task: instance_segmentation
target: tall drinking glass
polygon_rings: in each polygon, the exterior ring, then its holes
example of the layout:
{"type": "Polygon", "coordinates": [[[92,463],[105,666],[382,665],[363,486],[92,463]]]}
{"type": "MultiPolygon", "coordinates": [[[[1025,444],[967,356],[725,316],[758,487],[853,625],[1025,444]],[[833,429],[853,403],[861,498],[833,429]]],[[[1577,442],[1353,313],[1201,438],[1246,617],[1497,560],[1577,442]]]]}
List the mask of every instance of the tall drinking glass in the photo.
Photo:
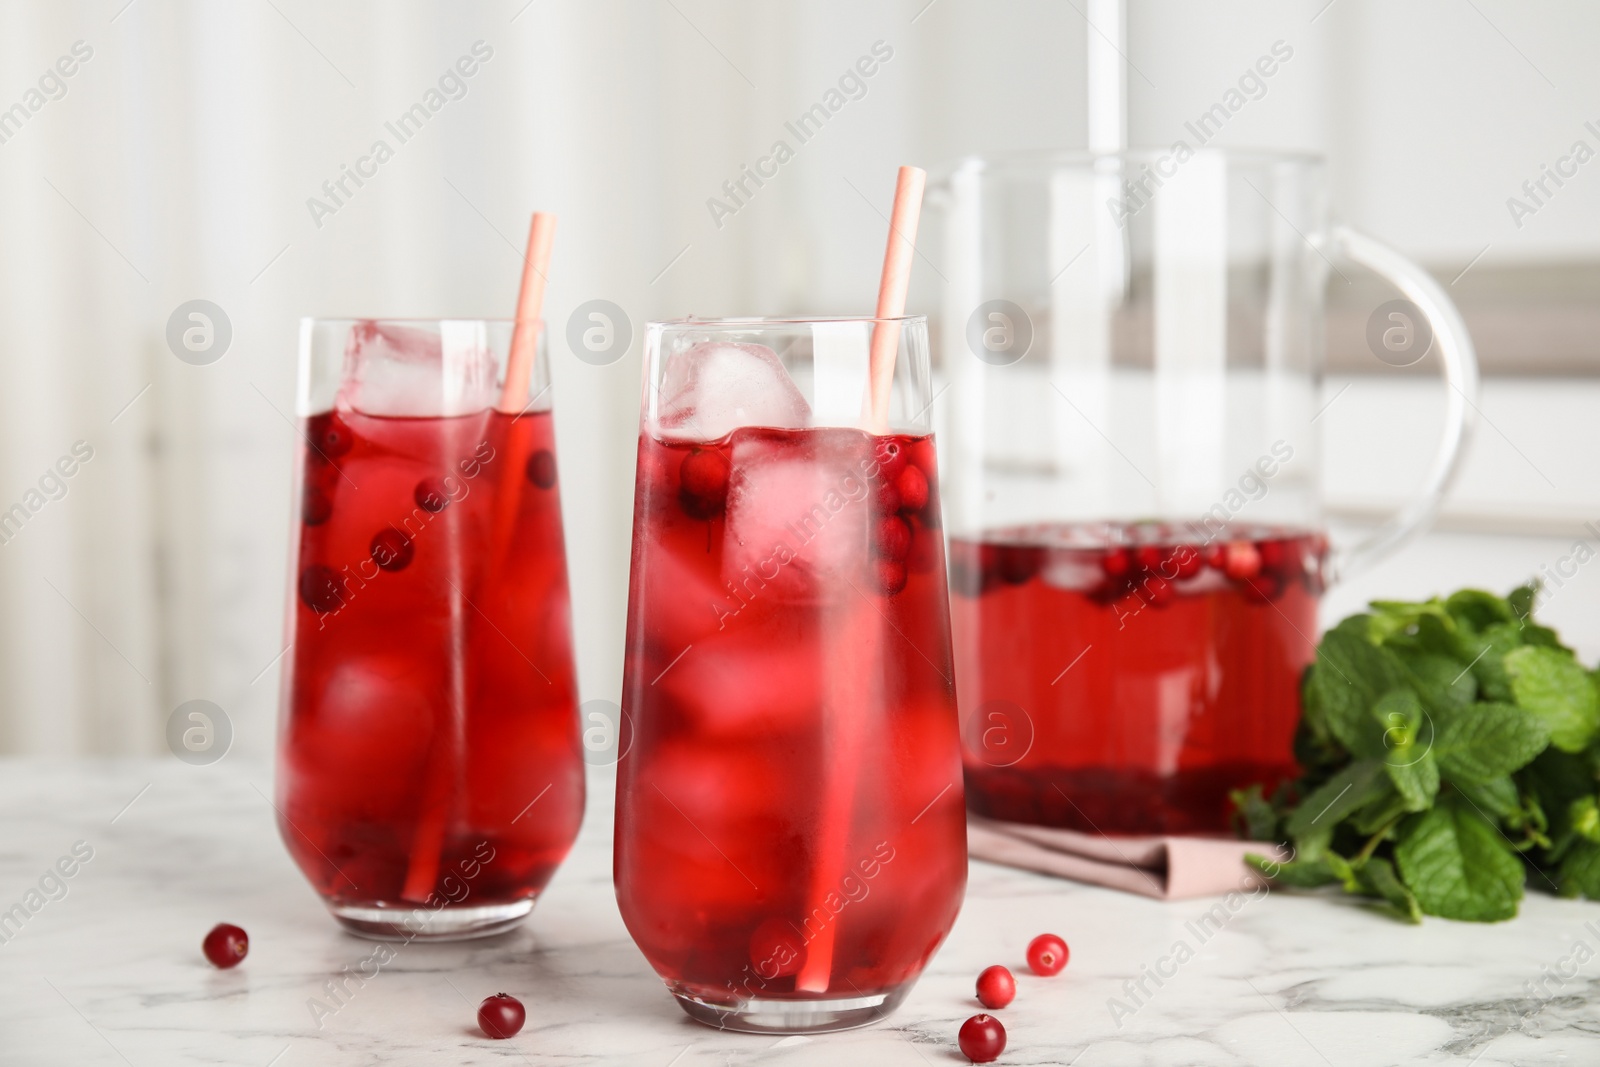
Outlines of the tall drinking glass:
{"type": "Polygon", "coordinates": [[[339,922],[373,938],[464,938],[505,930],[526,915],[576,838],[584,795],[548,370],[541,345],[521,411],[496,411],[513,327],[508,321],[307,320],[302,322],[298,406],[301,428],[277,782],[280,831],[293,857],[339,922]]]}
{"type": "Polygon", "coordinates": [[[616,822],[615,883],[622,916],[636,942],[690,1017],[722,1028],[782,1033],[841,1029],[881,1019],[901,1001],[950,929],[963,896],[966,872],[965,825],[934,445],[925,320],[692,320],[649,324],[639,449],[616,822]],[[899,345],[888,430],[863,431],[870,340],[875,330],[896,330],[899,345]]]}
{"type": "Polygon", "coordinates": [[[941,355],[949,380],[947,462],[953,615],[969,804],[983,816],[1097,832],[1225,832],[1232,789],[1294,776],[1299,677],[1315,655],[1318,601],[1325,585],[1393,548],[1430,518],[1458,466],[1477,382],[1471,344],[1454,306],[1427,273],[1382,244],[1328,220],[1323,164],[1317,157],[1174,148],[1160,153],[1030,155],[961,162],[930,183],[926,251],[941,273],[941,355]],[[1360,266],[1382,274],[1404,297],[1374,310],[1368,332],[1376,372],[1432,357],[1447,378],[1443,434],[1429,474],[1416,499],[1364,541],[1330,554],[1322,516],[1319,429],[1324,290],[1331,274],[1360,266]]]}

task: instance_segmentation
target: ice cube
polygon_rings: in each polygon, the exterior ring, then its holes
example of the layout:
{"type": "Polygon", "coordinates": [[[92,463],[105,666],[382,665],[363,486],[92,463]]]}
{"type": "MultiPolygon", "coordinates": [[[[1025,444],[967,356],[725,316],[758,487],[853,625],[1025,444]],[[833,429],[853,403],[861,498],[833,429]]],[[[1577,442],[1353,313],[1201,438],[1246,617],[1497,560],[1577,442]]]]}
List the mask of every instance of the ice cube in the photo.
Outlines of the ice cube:
{"type": "Polygon", "coordinates": [[[1081,592],[1093,589],[1104,579],[1104,571],[1096,560],[1083,553],[1056,551],[1048,554],[1041,575],[1044,582],[1055,588],[1081,592]]]}
{"type": "Polygon", "coordinates": [[[731,620],[727,632],[712,632],[695,643],[658,681],[692,724],[695,737],[719,742],[772,738],[776,733],[801,733],[814,728],[822,699],[821,674],[814,654],[809,656],[796,649],[791,620],[770,617],[745,626],[731,620]]]}
{"type": "Polygon", "coordinates": [[[444,320],[437,331],[368,320],[357,324],[349,333],[338,404],[374,416],[457,416],[491,408],[497,400],[497,369],[482,322],[444,320]]]}
{"type": "Polygon", "coordinates": [[[797,428],[809,425],[811,408],[772,349],[756,344],[707,341],[673,354],[668,360],[660,387],[658,423],[663,436],[670,439],[718,440],[741,426],[797,428]]]}
{"type": "Polygon", "coordinates": [[[733,437],[722,576],[740,598],[753,603],[771,598],[775,602],[819,602],[857,596],[852,587],[864,590],[869,554],[870,486],[862,468],[871,464],[870,437],[860,430],[832,429],[795,434],[744,430],[733,437]]]}

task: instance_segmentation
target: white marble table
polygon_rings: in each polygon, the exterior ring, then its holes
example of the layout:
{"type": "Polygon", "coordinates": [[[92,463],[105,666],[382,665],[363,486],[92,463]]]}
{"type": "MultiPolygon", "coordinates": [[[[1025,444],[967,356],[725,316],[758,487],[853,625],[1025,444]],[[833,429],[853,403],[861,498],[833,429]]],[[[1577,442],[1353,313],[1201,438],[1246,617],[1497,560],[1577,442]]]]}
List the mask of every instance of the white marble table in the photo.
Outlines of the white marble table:
{"type": "Polygon", "coordinates": [[[318,1029],[306,1004],[330,979],[369,956],[373,945],[339,932],[289,860],[274,828],[269,769],[237,762],[197,769],[169,760],[113,763],[0,761],[0,910],[9,909],[81,840],[94,854],[0,951],[0,1063],[93,1065],[538,1064],[624,1063],[660,1067],[756,1063],[909,1065],[965,1063],[954,1046],[958,1024],[979,1009],[972,997],[974,976],[985,964],[1004,962],[1019,974],[1019,999],[1001,1014],[1011,1037],[1002,1064],[1374,1067],[1391,1064],[1593,1064],[1600,1059],[1600,905],[1531,895],[1519,920],[1490,927],[1431,920],[1419,928],[1404,926],[1342,899],[1277,892],[1243,907],[1202,944],[1189,925],[1211,902],[1165,904],[976,863],[960,922],[915,991],[895,1015],[873,1028],[804,1040],[719,1033],[684,1018],[624,932],[609,883],[610,806],[604,777],[595,780],[589,819],[574,853],[522,929],[496,939],[456,945],[410,945],[318,1029]],[[488,1042],[474,1028],[476,1002],[503,989],[528,1004],[529,1024],[514,1041],[488,1042]],[[1129,1015],[1113,1019],[1109,998],[1127,998],[1123,984],[1168,955],[1181,939],[1196,953],[1129,1015]],[[239,923],[252,937],[249,958],[235,971],[217,972],[199,954],[200,938],[218,920],[239,923]],[[1068,938],[1070,967],[1055,980],[1027,976],[1020,958],[1029,937],[1048,928],[1068,938]]]}

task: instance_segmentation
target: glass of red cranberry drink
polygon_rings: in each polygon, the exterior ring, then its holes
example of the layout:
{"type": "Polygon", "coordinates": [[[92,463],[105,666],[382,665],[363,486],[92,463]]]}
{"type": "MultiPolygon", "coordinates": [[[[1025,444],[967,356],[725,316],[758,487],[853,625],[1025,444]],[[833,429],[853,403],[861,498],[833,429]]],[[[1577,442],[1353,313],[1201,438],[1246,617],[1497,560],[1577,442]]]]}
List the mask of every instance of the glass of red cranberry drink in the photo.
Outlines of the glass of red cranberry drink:
{"type": "Polygon", "coordinates": [[[953,621],[968,803],[982,817],[1108,833],[1217,833],[1229,830],[1231,792],[1259,783],[1268,790],[1297,772],[1294,744],[1302,673],[1315,656],[1319,599],[1329,583],[1387,552],[1429,519],[1456,470],[1476,377],[1471,343],[1447,297],[1424,271],[1376,241],[1327,220],[1322,161],[1312,156],[1184,151],[1031,155],[963,162],[930,181],[926,252],[943,277],[941,369],[950,387],[943,408],[953,621]],[[1432,353],[1449,381],[1442,441],[1419,497],[1362,541],[1332,554],[1323,518],[1320,465],[1323,292],[1334,261],[1376,270],[1410,299],[1363,309],[1365,371],[1387,375],[1432,353]]]}
{"type": "Polygon", "coordinates": [[[548,370],[542,345],[536,353],[527,395],[505,400],[500,389],[514,325],[508,321],[307,320],[302,323],[296,496],[277,781],[280,832],[292,856],[337,920],[352,931],[375,938],[465,938],[503,931],[527,914],[577,836],[584,791],[548,370]]]}
{"type": "Polygon", "coordinates": [[[885,320],[690,320],[649,325],[637,477],[616,821],[615,882],[621,913],[635,941],[690,1017],[724,1029],[793,1033],[840,1029],[880,1020],[902,1000],[952,926],[966,886],[965,821],[934,441],[929,431],[930,385],[925,321],[920,318],[885,320]],[[862,430],[870,337],[875,329],[900,332],[889,425],[880,432],[862,430]]]}

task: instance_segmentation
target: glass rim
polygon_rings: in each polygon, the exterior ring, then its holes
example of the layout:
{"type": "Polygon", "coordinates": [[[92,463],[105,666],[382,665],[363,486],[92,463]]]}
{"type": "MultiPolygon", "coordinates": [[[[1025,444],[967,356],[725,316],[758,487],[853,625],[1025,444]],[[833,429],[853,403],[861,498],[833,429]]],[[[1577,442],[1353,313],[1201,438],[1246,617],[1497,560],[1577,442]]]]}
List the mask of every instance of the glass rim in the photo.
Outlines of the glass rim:
{"type": "MultiPolygon", "coordinates": [[[[1101,151],[1078,149],[1023,149],[984,154],[972,153],[929,167],[929,181],[947,181],[957,173],[970,171],[1012,174],[1061,166],[1083,167],[1106,161],[1119,161],[1131,163],[1150,163],[1173,155],[1173,147],[1133,147],[1118,151],[1101,151]]],[[[1312,171],[1326,167],[1326,156],[1309,150],[1251,148],[1227,148],[1202,146],[1191,150],[1197,155],[1204,153],[1221,157],[1230,163],[1259,167],[1286,166],[1312,171]]]]}
{"type": "Polygon", "coordinates": [[[545,322],[542,318],[535,320],[528,320],[506,317],[454,316],[426,317],[339,316],[301,316],[300,324],[329,325],[354,325],[369,323],[417,326],[438,325],[442,323],[478,323],[492,325],[514,326],[518,322],[545,322]]]}
{"type": "Polygon", "coordinates": [[[702,318],[692,317],[647,321],[646,328],[747,328],[769,326],[800,326],[822,324],[853,323],[885,323],[907,325],[926,324],[928,316],[922,314],[891,317],[861,316],[776,316],[724,317],[702,318]]]}

